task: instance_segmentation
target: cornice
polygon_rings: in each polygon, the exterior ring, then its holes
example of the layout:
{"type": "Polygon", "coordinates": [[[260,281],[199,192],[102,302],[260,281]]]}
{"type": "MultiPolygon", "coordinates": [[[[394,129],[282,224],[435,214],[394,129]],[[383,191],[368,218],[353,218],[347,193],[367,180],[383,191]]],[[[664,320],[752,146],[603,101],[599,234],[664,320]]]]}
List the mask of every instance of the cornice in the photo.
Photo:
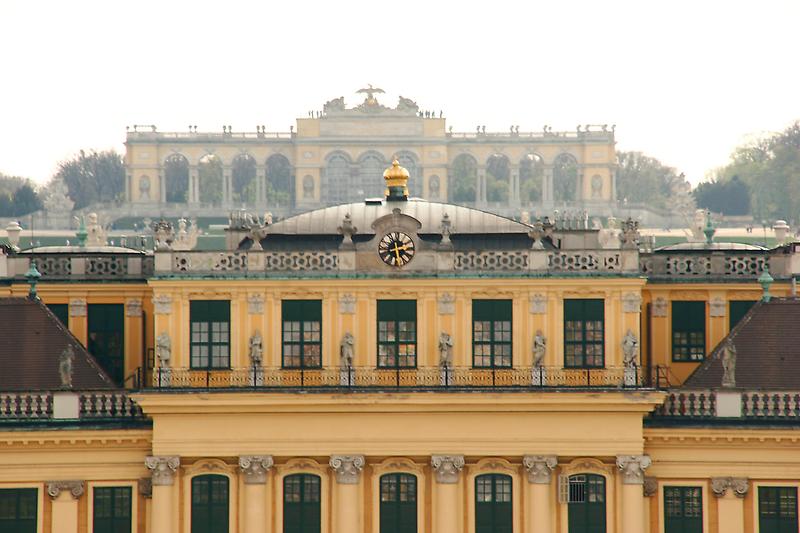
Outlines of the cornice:
{"type": "Polygon", "coordinates": [[[61,450],[71,448],[79,449],[84,448],[101,449],[105,448],[116,451],[128,449],[146,450],[150,448],[152,440],[152,430],[117,430],[111,431],[89,430],[28,431],[24,430],[0,432],[0,448],[23,448],[28,449],[32,447],[45,448],[57,448],[61,450]]]}
{"type": "Polygon", "coordinates": [[[729,446],[736,449],[743,444],[761,444],[787,446],[795,447],[800,441],[800,433],[793,430],[765,428],[753,429],[742,429],[726,427],[718,428],[656,428],[645,428],[643,434],[645,446],[668,447],[682,448],[703,445],[712,446],[716,448],[729,446]]]}

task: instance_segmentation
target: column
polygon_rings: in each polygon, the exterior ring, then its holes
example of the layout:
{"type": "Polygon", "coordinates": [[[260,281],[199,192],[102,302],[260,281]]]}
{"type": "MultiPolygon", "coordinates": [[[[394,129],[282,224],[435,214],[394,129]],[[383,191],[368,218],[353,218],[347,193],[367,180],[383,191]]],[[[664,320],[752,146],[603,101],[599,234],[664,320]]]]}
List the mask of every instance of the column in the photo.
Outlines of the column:
{"type": "Polygon", "coordinates": [[[267,533],[266,500],[266,488],[267,474],[273,463],[273,456],[239,456],[239,467],[244,479],[244,514],[243,533],[267,533]]]}
{"type": "Polygon", "coordinates": [[[232,182],[232,171],[230,166],[224,166],[223,169],[223,206],[229,207],[232,200],[231,188],[232,182]]]}
{"type": "Polygon", "coordinates": [[[641,533],[644,529],[644,508],[645,504],[643,492],[644,472],[651,464],[651,458],[647,455],[622,455],[617,457],[616,463],[622,476],[622,506],[621,533],[641,533]]]}
{"type": "Polygon", "coordinates": [[[360,474],[365,464],[365,459],[363,455],[332,455],[329,464],[335,473],[336,483],[333,510],[333,533],[357,533],[362,530],[361,517],[362,516],[359,493],[360,474]]]}
{"type": "Polygon", "coordinates": [[[529,487],[527,503],[526,518],[524,529],[525,533],[554,533],[554,527],[551,478],[552,480],[552,472],[557,465],[557,457],[553,455],[542,456],[525,455],[523,459],[523,465],[527,471],[529,487]]]}
{"type": "Polygon", "coordinates": [[[510,185],[509,196],[510,204],[516,207],[520,206],[520,167],[517,163],[510,166],[510,185]]]}
{"type": "Polygon", "coordinates": [[[197,165],[191,165],[189,172],[189,185],[188,200],[189,204],[195,204],[199,202],[199,193],[198,195],[199,187],[198,183],[199,181],[199,171],[197,165]]]}
{"type": "Polygon", "coordinates": [[[486,170],[485,166],[479,166],[477,170],[476,202],[480,205],[485,204],[487,200],[486,187],[486,170]]]}
{"type": "Polygon", "coordinates": [[[78,529],[78,501],[85,491],[85,482],[78,480],[67,480],[65,481],[51,481],[46,484],[48,494],[52,501],[51,533],[77,533],[78,529]]]}
{"type": "Polygon", "coordinates": [[[711,489],[713,493],[717,498],[718,520],[719,524],[718,531],[728,533],[744,533],[744,499],[749,489],[749,482],[748,478],[726,477],[711,478],[711,489]]]}
{"type": "Polygon", "coordinates": [[[262,165],[256,167],[256,204],[260,206],[265,205],[266,201],[266,190],[267,186],[266,181],[266,167],[262,165]]]}
{"type": "Polygon", "coordinates": [[[177,506],[173,499],[173,486],[180,463],[180,458],[176,456],[147,456],[145,460],[145,466],[151,471],[152,493],[151,526],[150,533],[173,533],[173,512],[177,512],[177,506]]]}
{"type": "Polygon", "coordinates": [[[465,463],[464,455],[434,455],[431,459],[431,464],[435,474],[433,520],[433,533],[460,533],[459,522],[460,507],[459,502],[459,477],[465,463]]]}
{"type": "Polygon", "coordinates": [[[553,187],[553,167],[549,165],[545,167],[543,172],[542,195],[542,200],[544,205],[551,206],[554,200],[553,187]]]}
{"type": "Polygon", "coordinates": [[[164,171],[162,167],[158,172],[159,180],[159,203],[166,203],[166,179],[164,171]]]}

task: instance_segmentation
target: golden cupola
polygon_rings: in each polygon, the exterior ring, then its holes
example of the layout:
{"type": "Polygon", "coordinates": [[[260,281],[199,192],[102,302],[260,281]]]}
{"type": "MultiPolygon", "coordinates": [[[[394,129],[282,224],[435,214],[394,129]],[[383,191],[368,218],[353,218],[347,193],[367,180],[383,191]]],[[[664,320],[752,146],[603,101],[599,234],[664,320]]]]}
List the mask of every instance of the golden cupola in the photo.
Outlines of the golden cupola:
{"type": "Polygon", "coordinates": [[[408,170],[400,165],[396,157],[395,157],[390,168],[386,169],[383,175],[386,185],[386,199],[389,201],[404,201],[408,199],[408,186],[409,174],[408,170]]]}

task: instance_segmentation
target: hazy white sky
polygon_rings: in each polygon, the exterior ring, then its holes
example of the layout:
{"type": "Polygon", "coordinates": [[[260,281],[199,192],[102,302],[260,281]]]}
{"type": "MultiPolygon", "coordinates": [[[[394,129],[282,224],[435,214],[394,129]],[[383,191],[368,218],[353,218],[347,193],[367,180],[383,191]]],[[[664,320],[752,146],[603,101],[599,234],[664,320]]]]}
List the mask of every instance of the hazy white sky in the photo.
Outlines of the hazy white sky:
{"type": "Polygon", "coordinates": [[[732,149],[753,134],[782,129],[800,117],[800,4],[799,0],[624,0],[416,1],[394,2],[342,0],[203,1],[137,0],[133,2],[73,0],[0,0],[0,171],[46,181],[61,161],[83,148],[122,150],[126,124],[157,124],[160,130],[185,131],[189,123],[215,132],[230,123],[236,131],[254,131],[256,124],[282,131],[330,98],[344,95],[349,104],[359,101],[354,91],[369,82],[388,90],[387,101],[393,105],[398,94],[415,99],[423,109],[443,109],[454,130],[473,131],[476,124],[505,132],[512,123],[529,132],[549,123],[556,130],[573,130],[578,123],[617,123],[618,148],[641,150],[685,172],[692,182],[700,181],[708,170],[725,163],[732,149]]]}

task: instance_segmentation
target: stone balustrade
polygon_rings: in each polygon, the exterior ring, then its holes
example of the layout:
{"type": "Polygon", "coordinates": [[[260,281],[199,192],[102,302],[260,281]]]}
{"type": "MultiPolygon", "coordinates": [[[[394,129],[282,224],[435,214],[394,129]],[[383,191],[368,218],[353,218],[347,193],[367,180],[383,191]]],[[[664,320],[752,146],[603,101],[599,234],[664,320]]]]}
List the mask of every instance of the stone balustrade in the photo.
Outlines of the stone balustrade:
{"type": "Polygon", "coordinates": [[[89,392],[75,392],[59,391],[55,393],[51,391],[43,392],[20,392],[0,393],[0,422],[42,421],[57,420],[58,416],[54,407],[54,394],[74,396],[77,406],[78,419],[84,421],[140,420],[144,418],[140,407],[124,392],[117,391],[89,392]]]}
{"type": "Polygon", "coordinates": [[[659,252],[650,254],[640,254],[640,271],[650,279],[698,279],[721,278],[755,279],[768,268],[774,279],[786,279],[792,276],[791,263],[791,255],[777,254],[772,251],[755,252],[751,251],[724,251],[702,250],[697,252],[685,253],[678,252],[672,253],[659,252]]]}
{"type": "Polygon", "coordinates": [[[141,253],[97,253],[74,251],[48,253],[28,253],[12,256],[0,256],[0,261],[5,261],[8,277],[12,279],[25,280],[25,274],[29,269],[31,260],[35,260],[37,269],[45,281],[92,280],[132,280],[145,279],[153,275],[154,260],[152,256],[141,253]]]}
{"type": "Polygon", "coordinates": [[[717,418],[728,419],[741,419],[747,421],[768,420],[772,421],[791,420],[795,423],[800,419],[800,391],[742,391],[722,390],[677,390],[669,393],[661,406],[655,410],[651,418],[655,420],[661,419],[692,420],[708,420],[717,418]]]}

